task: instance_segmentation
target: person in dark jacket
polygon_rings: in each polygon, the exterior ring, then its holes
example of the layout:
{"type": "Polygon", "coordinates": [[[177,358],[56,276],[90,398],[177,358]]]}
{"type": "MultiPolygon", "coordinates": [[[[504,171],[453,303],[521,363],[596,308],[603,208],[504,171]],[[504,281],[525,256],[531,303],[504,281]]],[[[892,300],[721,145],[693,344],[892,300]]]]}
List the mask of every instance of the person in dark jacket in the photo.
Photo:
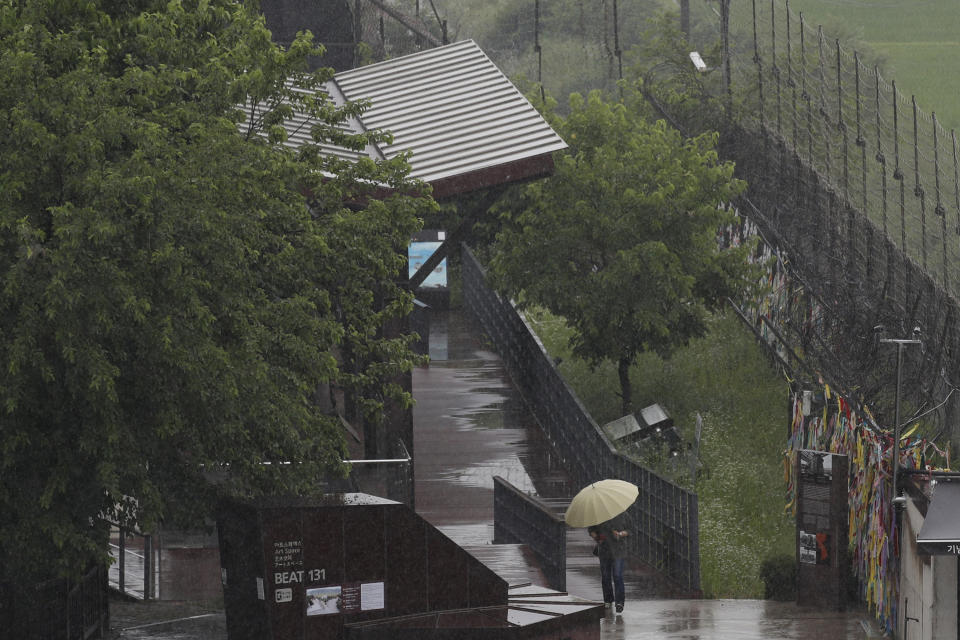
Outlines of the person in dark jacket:
{"type": "Polygon", "coordinates": [[[621,613],[624,607],[625,593],[623,576],[625,560],[627,553],[626,539],[630,534],[631,528],[628,515],[623,513],[605,522],[588,528],[588,533],[597,543],[594,553],[599,558],[601,573],[601,580],[604,603],[608,607],[615,603],[617,613],[621,613]]]}

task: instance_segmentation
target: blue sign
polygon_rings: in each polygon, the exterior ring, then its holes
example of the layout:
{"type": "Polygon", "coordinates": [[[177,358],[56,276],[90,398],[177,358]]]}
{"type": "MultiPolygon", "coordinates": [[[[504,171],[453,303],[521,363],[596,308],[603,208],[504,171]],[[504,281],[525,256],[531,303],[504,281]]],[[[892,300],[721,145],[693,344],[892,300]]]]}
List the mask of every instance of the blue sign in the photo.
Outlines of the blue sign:
{"type": "MultiPolygon", "coordinates": [[[[408,249],[409,276],[411,279],[414,275],[436,250],[441,246],[442,242],[438,241],[430,242],[411,242],[408,249]]],[[[447,288],[446,258],[444,258],[433,270],[426,278],[420,286],[422,288],[447,288]]]]}

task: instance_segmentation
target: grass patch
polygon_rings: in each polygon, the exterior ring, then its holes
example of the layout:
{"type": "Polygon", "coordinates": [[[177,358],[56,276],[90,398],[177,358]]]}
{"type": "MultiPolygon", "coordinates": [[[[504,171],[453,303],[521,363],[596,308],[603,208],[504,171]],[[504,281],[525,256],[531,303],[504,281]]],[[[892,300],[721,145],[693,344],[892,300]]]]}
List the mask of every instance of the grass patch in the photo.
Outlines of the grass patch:
{"type": "Polygon", "coordinates": [[[907,100],[914,94],[925,113],[935,112],[946,130],[960,126],[960,106],[955,98],[960,88],[954,62],[960,49],[957,33],[957,3],[953,0],[920,0],[916,2],[837,2],[833,0],[791,0],[790,9],[795,13],[803,12],[806,22],[814,28],[821,24],[830,37],[842,37],[852,31],[855,38],[882,55],[885,61],[883,74],[887,81],[896,80],[898,90],[907,100]]]}
{"type": "MultiPolygon", "coordinates": [[[[789,421],[788,384],[771,366],[751,334],[731,313],[713,317],[709,336],[693,342],[667,362],[647,353],[631,371],[636,408],[658,403],[667,409],[685,441],[692,441],[697,412],[704,418],[700,447],[701,468],[696,484],[699,501],[702,588],[707,598],[764,598],[761,565],[766,558],[793,553],[795,530],[793,519],[784,513],[785,499],[782,457],[789,421]]],[[[593,369],[571,356],[566,343],[569,332],[562,320],[539,310],[526,314],[552,356],[561,358],[559,369],[600,425],[620,417],[616,367],[612,363],[593,369]]],[[[684,471],[690,462],[681,460],[676,469],[665,464],[657,471],[690,486],[684,471]]]]}

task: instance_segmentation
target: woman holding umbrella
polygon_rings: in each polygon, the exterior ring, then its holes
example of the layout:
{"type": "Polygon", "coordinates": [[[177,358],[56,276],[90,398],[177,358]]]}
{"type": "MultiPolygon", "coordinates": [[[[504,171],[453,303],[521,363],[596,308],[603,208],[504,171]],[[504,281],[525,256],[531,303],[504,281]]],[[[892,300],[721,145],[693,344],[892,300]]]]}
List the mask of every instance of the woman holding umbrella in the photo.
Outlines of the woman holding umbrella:
{"type": "Polygon", "coordinates": [[[623,574],[626,555],[626,546],[625,539],[629,534],[628,514],[623,513],[601,524],[588,527],[589,535],[598,543],[595,551],[600,563],[602,591],[605,605],[609,607],[614,602],[618,613],[622,612],[624,607],[625,593],[623,574]]]}
{"type": "Polygon", "coordinates": [[[615,603],[617,614],[623,611],[625,596],[623,573],[627,549],[626,540],[632,528],[627,510],[638,497],[638,486],[628,482],[614,479],[606,479],[591,484],[581,490],[573,499],[565,514],[565,521],[573,527],[587,527],[590,535],[597,543],[594,552],[600,562],[603,597],[607,607],[615,603]]]}

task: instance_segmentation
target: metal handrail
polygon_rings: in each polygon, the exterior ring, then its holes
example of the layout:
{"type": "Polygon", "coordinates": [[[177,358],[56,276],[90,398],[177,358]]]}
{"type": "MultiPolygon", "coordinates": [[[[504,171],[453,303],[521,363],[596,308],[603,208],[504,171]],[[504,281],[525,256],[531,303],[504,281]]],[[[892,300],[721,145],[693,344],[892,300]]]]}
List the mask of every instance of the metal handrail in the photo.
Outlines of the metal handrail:
{"type": "Polygon", "coordinates": [[[642,495],[630,510],[639,534],[630,540],[631,553],[676,581],[685,592],[696,594],[700,589],[698,500],[696,494],[660,476],[619,454],[559,372],[537,336],[513,304],[486,287],[484,271],[465,244],[462,253],[465,307],[480,323],[498,349],[510,376],[548,438],[557,450],[574,481],[584,484],[608,477],[617,477],[638,484],[642,495]]]}

